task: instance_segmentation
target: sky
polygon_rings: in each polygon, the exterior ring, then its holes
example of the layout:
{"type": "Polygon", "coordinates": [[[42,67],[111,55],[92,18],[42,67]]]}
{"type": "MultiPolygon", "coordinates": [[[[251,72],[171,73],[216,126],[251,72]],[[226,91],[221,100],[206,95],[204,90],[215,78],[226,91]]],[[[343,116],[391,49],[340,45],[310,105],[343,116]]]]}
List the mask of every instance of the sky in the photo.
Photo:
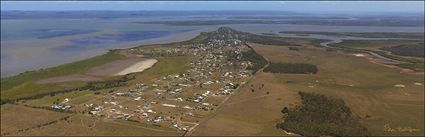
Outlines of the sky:
{"type": "Polygon", "coordinates": [[[260,1],[249,1],[251,2],[243,1],[37,1],[1,1],[1,11],[10,10],[19,10],[42,11],[53,11],[76,10],[262,10],[285,11],[312,12],[320,11],[323,12],[419,12],[424,13],[424,1],[260,1]]]}

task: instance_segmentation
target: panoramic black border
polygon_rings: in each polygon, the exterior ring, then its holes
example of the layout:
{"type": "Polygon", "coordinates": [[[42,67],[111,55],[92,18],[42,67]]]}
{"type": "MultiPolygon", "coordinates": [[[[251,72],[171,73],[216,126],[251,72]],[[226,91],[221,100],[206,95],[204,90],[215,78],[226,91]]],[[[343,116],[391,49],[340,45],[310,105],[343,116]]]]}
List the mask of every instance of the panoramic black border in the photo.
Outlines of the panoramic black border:
{"type": "Polygon", "coordinates": [[[250,2],[257,1],[261,2],[274,1],[294,1],[330,1],[353,2],[360,1],[358,2],[365,1],[375,1],[379,2],[379,1],[383,2],[388,1],[398,1],[402,2],[415,1],[425,1],[425,0],[0,0],[1,1],[29,1],[33,2],[42,1],[179,1],[183,2],[196,1],[203,1],[201,2],[210,1],[243,1],[250,2]]]}

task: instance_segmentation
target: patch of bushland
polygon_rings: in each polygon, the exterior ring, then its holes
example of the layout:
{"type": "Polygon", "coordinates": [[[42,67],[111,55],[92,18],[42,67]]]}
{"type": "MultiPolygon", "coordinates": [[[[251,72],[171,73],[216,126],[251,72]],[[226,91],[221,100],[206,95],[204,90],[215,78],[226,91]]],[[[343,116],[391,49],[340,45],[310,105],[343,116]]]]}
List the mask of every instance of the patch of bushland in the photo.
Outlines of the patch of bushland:
{"type": "Polygon", "coordinates": [[[125,76],[118,78],[120,79],[115,79],[111,80],[101,81],[89,82],[87,86],[86,86],[81,89],[93,90],[93,91],[97,90],[106,89],[110,88],[117,87],[125,85],[126,82],[130,80],[135,79],[135,77],[131,75],[125,75],[125,76]]]}
{"type": "Polygon", "coordinates": [[[315,93],[311,93],[299,92],[301,99],[301,104],[292,108],[284,107],[282,111],[283,115],[283,122],[277,124],[276,126],[287,131],[299,134],[303,136],[365,136],[369,135],[368,130],[360,123],[358,118],[353,115],[351,110],[345,103],[342,99],[337,99],[329,97],[319,94],[315,93]]]}
{"type": "Polygon", "coordinates": [[[247,68],[247,69],[255,71],[254,72],[254,73],[258,71],[258,70],[262,68],[268,63],[266,59],[262,56],[260,55],[252,49],[246,52],[243,52],[242,59],[242,60],[247,61],[249,61],[253,64],[247,68]]]}
{"type": "Polygon", "coordinates": [[[299,48],[295,47],[288,47],[289,50],[297,51],[301,50],[299,48]]]}

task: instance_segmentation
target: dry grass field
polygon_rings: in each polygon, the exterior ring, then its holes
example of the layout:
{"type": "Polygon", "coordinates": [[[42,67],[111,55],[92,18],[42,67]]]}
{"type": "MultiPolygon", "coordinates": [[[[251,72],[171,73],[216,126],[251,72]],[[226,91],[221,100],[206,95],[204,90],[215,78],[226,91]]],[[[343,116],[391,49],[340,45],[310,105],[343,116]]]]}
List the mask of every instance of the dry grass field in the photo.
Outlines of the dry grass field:
{"type": "Polygon", "coordinates": [[[26,133],[21,135],[49,136],[53,134],[59,136],[104,136],[108,135],[123,136],[135,136],[139,135],[154,136],[179,136],[184,134],[168,128],[164,128],[148,126],[138,123],[121,120],[103,119],[86,116],[80,115],[73,115],[70,119],[59,122],[36,130],[32,130],[25,132],[26,133]]]}
{"type": "Polygon", "coordinates": [[[22,135],[22,130],[33,128],[39,125],[51,122],[62,118],[68,115],[69,114],[51,111],[40,109],[38,109],[27,107],[16,105],[8,104],[6,105],[2,105],[1,108],[1,135],[22,135]]]}
{"type": "Polygon", "coordinates": [[[260,72],[259,71],[252,80],[231,97],[216,113],[212,114],[211,118],[197,127],[192,135],[197,136],[205,135],[210,136],[221,135],[230,136],[234,135],[265,136],[275,136],[286,135],[283,131],[276,128],[275,124],[281,119],[282,115],[280,111],[284,106],[291,106],[297,103],[299,99],[298,100],[297,92],[288,90],[283,85],[279,84],[279,80],[273,74],[260,72]],[[254,88],[254,92],[250,89],[252,84],[254,88]],[[261,88],[263,83],[265,87],[261,88]]]}

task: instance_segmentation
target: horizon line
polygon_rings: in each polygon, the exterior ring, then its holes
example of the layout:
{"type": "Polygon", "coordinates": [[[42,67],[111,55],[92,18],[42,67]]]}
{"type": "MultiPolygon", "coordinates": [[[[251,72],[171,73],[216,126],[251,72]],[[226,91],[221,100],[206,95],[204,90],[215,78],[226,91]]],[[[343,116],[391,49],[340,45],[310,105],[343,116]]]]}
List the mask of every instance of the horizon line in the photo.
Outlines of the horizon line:
{"type": "Polygon", "coordinates": [[[149,11],[147,12],[164,11],[169,11],[167,12],[176,11],[209,11],[207,12],[216,11],[246,11],[265,12],[294,12],[301,13],[320,12],[329,12],[327,13],[334,12],[362,12],[381,13],[420,13],[424,14],[424,11],[348,11],[338,10],[340,11],[332,10],[306,10],[302,11],[290,10],[242,10],[238,9],[232,10],[218,10],[214,9],[194,10],[188,10],[184,9],[174,10],[165,10],[167,9],[161,10],[130,10],[132,9],[126,10],[121,9],[117,10],[106,10],[90,9],[70,10],[29,10],[3,9],[1,11],[22,11],[26,12],[27,11],[32,12],[36,12],[40,11],[45,12],[69,12],[88,11],[125,11],[129,12],[131,11],[138,12],[149,11]]]}

